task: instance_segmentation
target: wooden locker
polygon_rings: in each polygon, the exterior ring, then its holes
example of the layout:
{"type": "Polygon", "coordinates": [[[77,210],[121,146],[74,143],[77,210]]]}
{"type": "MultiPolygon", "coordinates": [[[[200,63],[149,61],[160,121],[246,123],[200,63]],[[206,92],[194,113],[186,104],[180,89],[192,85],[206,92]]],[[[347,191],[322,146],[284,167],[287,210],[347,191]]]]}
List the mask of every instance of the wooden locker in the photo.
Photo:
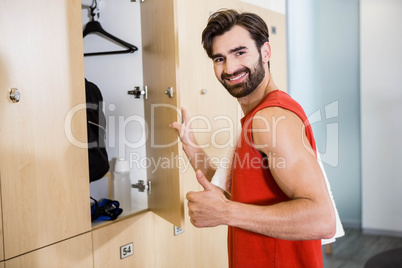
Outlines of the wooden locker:
{"type": "Polygon", "coordinates": [[[80,14],[80,1],[76,0],[53,1],[49,0],[29,1],[19,1],[5,0],[1,2],[0,17],[0,34],[2,38],[0,49],[0,87],[2,94],[0,100],[0,138],[1,142],[0,155],[1,189],[3,222],[4,252],[7,259],[85,232],[90,231],[89,188],[87,149],[82,147],[86,142],[86,132],[84,82],[82,50],[82,34],[80,14]],[[20,102],[13,102],[10,98],[10,91],[15,87],[20,95],[20,102]]]}

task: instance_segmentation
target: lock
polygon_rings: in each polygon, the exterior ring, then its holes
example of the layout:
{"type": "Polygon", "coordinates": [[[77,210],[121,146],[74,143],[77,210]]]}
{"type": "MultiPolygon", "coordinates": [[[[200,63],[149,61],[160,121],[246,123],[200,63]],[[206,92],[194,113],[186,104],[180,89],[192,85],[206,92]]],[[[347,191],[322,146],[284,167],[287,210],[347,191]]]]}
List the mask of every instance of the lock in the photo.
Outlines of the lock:
{"type": "Polygon", "coordinates": [[[165,93],[169,98],[173,98],[174,96],[174,92],[173,87],[169,87],[165,92],[165,93]]]}
{"type": "Polygon", "coordinates": [[[15,103],[19,102],[21,97],[21,95],[17,88],[12,88],[10,91],[9,97],[12,102],[15,103]]]}

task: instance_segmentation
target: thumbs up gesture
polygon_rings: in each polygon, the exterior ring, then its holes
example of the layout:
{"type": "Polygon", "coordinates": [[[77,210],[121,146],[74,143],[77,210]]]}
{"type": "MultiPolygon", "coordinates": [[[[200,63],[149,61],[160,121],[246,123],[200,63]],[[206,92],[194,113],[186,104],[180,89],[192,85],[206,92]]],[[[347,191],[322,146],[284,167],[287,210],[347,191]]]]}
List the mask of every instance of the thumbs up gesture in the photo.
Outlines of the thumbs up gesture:
{"type": "Polygon", "coordinates": [[[228,211],[228,207],[230,202],[225,196],[219,188],[209,182],[201,171],[197,169],[196,176],[198,181],[205,190],[198,192],[191,192],[187,193],[186,197],[188,201],[188,208],[189,212],[190,220],[193,225],[197,227],[212,227],[224,224],[226,224],[228,211]]]}

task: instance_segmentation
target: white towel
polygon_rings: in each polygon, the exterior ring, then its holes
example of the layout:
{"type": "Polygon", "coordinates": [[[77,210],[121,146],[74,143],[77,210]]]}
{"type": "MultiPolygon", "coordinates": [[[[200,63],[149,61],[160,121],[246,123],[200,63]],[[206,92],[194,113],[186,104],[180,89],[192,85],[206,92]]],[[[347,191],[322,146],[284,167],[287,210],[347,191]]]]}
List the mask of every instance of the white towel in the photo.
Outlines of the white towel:
{"type": "MultiPolygon", "coordinates": [[[[231,190],[231,173],[230,175],[232,165],[228,163],[225,158],[224,164],[219,165],[212,179],[211,178],[211,183],[215,185],[230,194],[231,190]]],[[[321,239],[322,245],[335,242],[336,238],[344,236],[344,230],[341,222],[339,216],[333,197],[328,179],[318,152],[317,153],[317,159],[324,176],[329,194],[332,202],[336,218],[336,233],[332,238],[328,239],[321,239]]],[[[233,162],[233,152],[229,152],[231,153],[225,157],[229,157],[233,162]]]]}
{"type": "Polygon", "coordinates": [[[323,245],[335,242],[336,238],[338,238],[344,236],[345,234],[336,206],[334,200],[329,182],[324,168],[321,160],[319,152],[317,150],[317,159],[325,179],[328,191],[333,205],[334,211],[336,218],[336,230],[335,234],[332,238],[328,239],[322,239],[322,245],[323,245]]]}

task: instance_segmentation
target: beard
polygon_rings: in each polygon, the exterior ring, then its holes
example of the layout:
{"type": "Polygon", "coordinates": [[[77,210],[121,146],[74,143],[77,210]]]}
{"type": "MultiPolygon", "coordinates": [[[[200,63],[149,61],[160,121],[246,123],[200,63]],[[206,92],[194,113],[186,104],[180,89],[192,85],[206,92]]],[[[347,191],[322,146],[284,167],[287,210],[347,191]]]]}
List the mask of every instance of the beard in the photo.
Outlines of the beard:
{"type": "Polygon", "coordinates": [[[253,67],[253,72],[248,67],[244,67],[229,76],[234,77],[244,72],[248,73],[248,78],[244,81],[240,83],[233,85],[227,83],[225,78],[229,77],[226,73],[222,73],[220,82],[234,98],[241,98],[246,96],[253,92],[261,83],[265,76],[265,71],[262,62],[262,58],[260,54],[259,60],[255,63],[253,67]]]}

